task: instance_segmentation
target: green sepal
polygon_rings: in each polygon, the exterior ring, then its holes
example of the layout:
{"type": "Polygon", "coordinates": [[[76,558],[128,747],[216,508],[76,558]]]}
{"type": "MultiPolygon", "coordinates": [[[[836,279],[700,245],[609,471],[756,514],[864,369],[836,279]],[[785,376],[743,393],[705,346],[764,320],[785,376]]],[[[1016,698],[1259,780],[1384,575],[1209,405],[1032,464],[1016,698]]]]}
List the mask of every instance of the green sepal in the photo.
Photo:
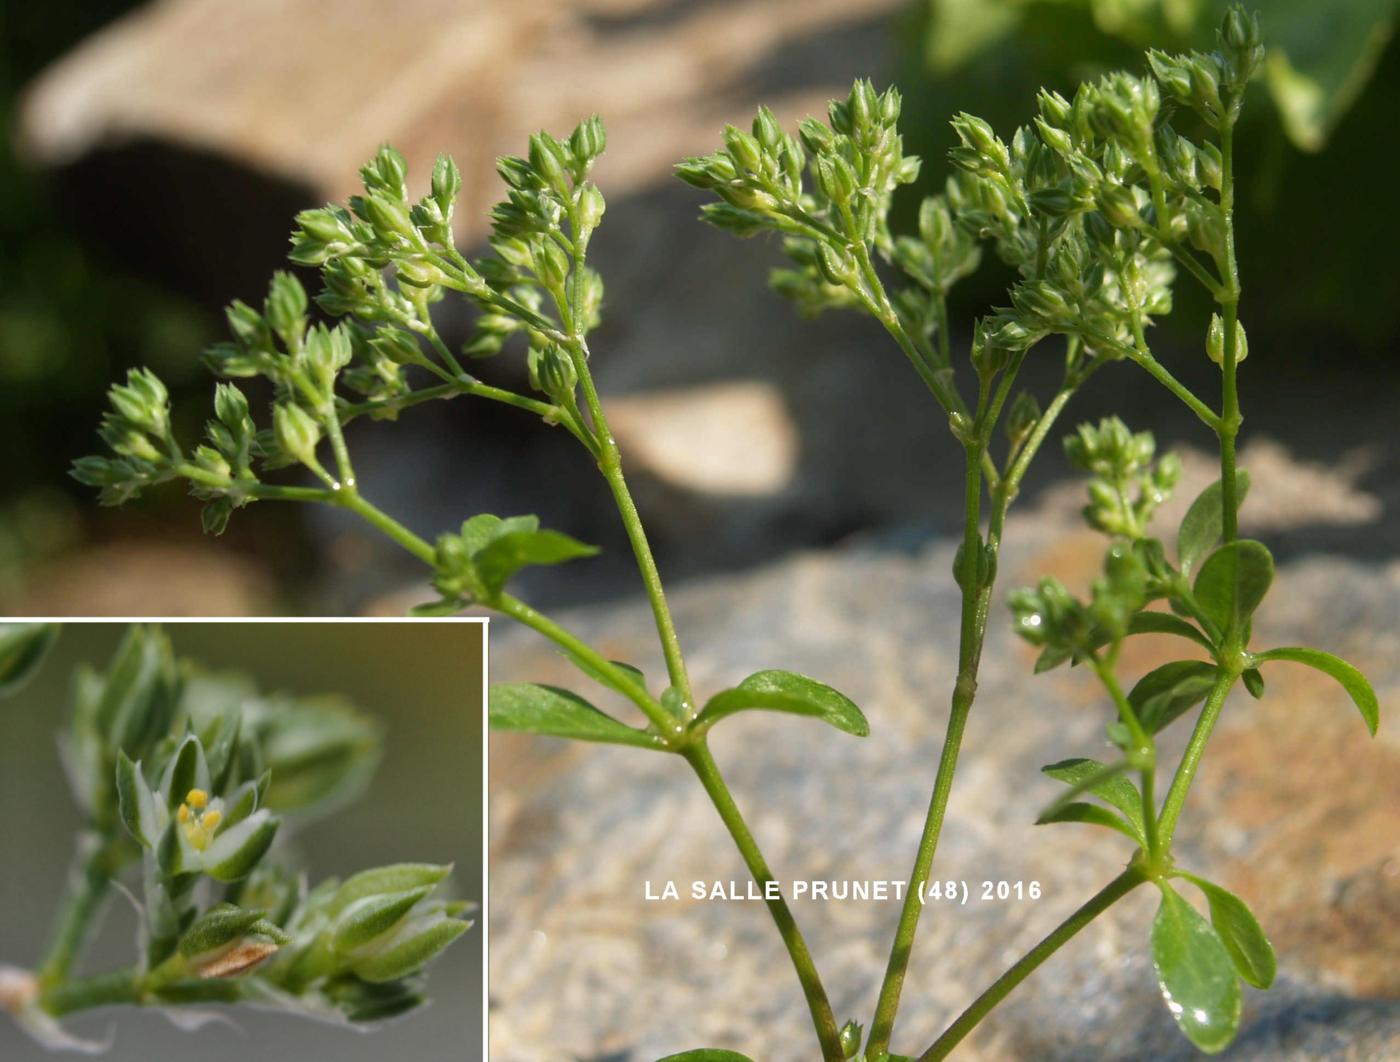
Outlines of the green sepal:
{"type": "Polygon", "coordinates": [[[1263,544],[1254,540],[1237,540],[1218,549],[1202,564],[1193,587],[1194,596],[1203,613],[1223,631],[1242,630],[1268,591],[1274,575],[1274,564],[1271,554],[1263,544]]]}
{"type": "Polygon", "coordinates": [[[55,624],[31,623],[0,623],[0,697],[12,695],[28,682],[37,671],[59,633],[59,626],[55,624]]]}
{"type": "Polygon", "coordinates": [[[1178,876],[1195,884],[1207,899],[1212,924],[1219,935],[1240,976],[1246,983],[1261,989],[1268,989],[1276,978],[1277,966],[1274,950],[1258,921],[1242,899],[1221,886],[1184,871],[1177,871],[1178,876]]]}
{"type": "Polygon", "coordinates": [[[117,752],[116,781],[119,814],[130,835],[144,848],[152,848],[157,840],[157,818],[154,797],[141,772],[140,763],[134,763],[122,749],[117,752]]]}
{"type": "Polygon", "coordinates": [[[1255,664],[1277,660],[1285,660],[1300,663],[1325,673],[1340,683],[1356,705],[1371,735],[1375,736],[1379,723],[1379,705],[1374,689],[1361,671],[1343,659],[1321,650],[1303,647],[1284,647],[1253,654],[1252,659],[1255,664]]]}
{"type": "MultiPolygon", "coordinates": [[[[1180,571],[1186,576],[1211,552],[1221,539],[1223,526],[1223,493],[1221,481],[1217,480],[1205,488],[1190,506],[1178,529],[1177,548],[1180,571]]],[[[1235,472],[1237,508],[1242,505],[1250,487],[1250,475],[1241,468],[1235,472]]]]}
{"type": "Polygon", "coordinates": [[[1113,829],[1130,838],[1140,846],[1146,846],[1146,839],[1136,826],[1128,822],[1120,816],[1100,806],[1083,802],[1074,801],[1057,807],[1039,818],[1036,824],[1046,824],[1066,822],[1074,822],[1098,825],[1113,829]]]}
{"type": "Polygon", "coordinates": [[[451,864],[401,863],[362,871],[347,879],[337,887],[329,881],[320,887],[334,889],[327,905],[327,913],[335,918],[351,904],[363,898],[400,892],[436,885],[448,877],[452,869],[451,864]]]}
{"type": "Polygon", "coordinates": [[[773,710],[818,718],[844,732],[860,737],[869,736],[869,725],[860,709],[848,698],[831,687],[803,675],[783,670],[766,670],[750,675],[733,688],[722,691],[709,699],[695,720],[694,730],[707,729],[721,719],[736,712],[749,709],[773,710]]]}
{"type": "Polygon", "coordinates": [[[409,911],[432,892],[436,885],[428,884],[413,889],[364,897],[347,906],[337,918],[332,931],[332,946],[335,951],[346,954],[366,945],[389,931],[407,915],[409,911]]]}
{"type": "Polygon", "coordinates": [[[420,969],[470,927],[471,923],[438,912],[423,919],[410,918],[391,934],[391,939],[384,947],[375,949],[371,955],[354,959],[351,970],[360,978],[373,983],[389,982],[409,975],[420,969]]]}
{"type": "Polygon", "coordinates": [[[206,912],[181,936],[178,947],[180,954],[188,958],[225,947],[251,934],[266,936],[281,947],[292,942],[292,938],[276,926],[267,921],[263,911],[245,909],[226,903],[215,906],[206,912]]]}
{"type": "Polygon", "coordinates": [[[263,857],[271,846],[281,822],[264,809],[228,829],[221,829],[204,854],[201,868],[209,877],[222,882],[232,882],[247,876],[263,857]]]}
{"type": "Polygon", "coordinates": [[[1157,733],[1194,706],[1203,701],[1215,683],[1219,673],[1216,664],[1204,661],[1186,660],[1164,664],[1145,675],[1128,694],[1128,700],[1135,710],[1142,727],[1151,735],[1157,733]]]}
{"type": "Polygon", "coordinates": [[[169,808],[172,812],[185,802],[190,791],[196,789],[209,790],[210,778],[201,743],[193,734],[186,736],[170,759],[163,774],[161,790],[169,808]]]}
{"type": "Polygon", "coordinates": [[[1070,790],[1041,813],[1037,821],[1051,821],[1050,817],[1083,793],[1090,793],[1121,811],[1135,833],[1144,837],[1146,832],[1143,820],[1141,795],[1131,781],[1122,775],[1132,767],[1126,760],[1109,765],[1087,758],[1072,758],[1041,767],[1042,772],[1048,776],[1071,786],[1070,790]]]}
{"type": "Polygon", "coordinates": [[[603,712],[576,694],[558,687],[526,683],[492,685],[488,699],[488,717],[492,729],[512,730],[573,739],[627,745],[653,749],[662,747],[655,735],[626,725],[603,712]]]}
{"type": "Polygon", "coordinates": [[[1217,930],[1165,882],[1158,882],[1163,897],[1151,931],[1152,960],[1167,1007],[1185,1035],[1202,1051],[1213,1055],[1228,1046],[1237,1032],[1243,1002],[1234,964],[1217,930]]]}
{"type": "Polygon", "coordinates": [[[1241,674],[1243,684],[1252,697],[1257,700],[1262,698],[1265,692],[1265,684],[1262,674],[1258,668],[1252,667],[1245,669],[1241,674]]]}

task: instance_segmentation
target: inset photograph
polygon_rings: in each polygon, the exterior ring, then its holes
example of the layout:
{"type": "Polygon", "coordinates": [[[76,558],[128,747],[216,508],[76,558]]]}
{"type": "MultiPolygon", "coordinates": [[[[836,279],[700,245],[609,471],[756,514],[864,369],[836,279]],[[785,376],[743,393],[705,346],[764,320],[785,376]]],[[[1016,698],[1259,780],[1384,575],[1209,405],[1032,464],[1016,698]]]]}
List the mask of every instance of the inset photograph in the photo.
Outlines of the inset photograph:
{"type": "Polygon", "coordinates": [[[0,623],[0,1013],[0,1058],[20,1062],[89,1053],[119,1062],[159,1059],[460,1059],[477,1057],[482,1038],[482,737],[485,624],[445,622],[0,623]]]}

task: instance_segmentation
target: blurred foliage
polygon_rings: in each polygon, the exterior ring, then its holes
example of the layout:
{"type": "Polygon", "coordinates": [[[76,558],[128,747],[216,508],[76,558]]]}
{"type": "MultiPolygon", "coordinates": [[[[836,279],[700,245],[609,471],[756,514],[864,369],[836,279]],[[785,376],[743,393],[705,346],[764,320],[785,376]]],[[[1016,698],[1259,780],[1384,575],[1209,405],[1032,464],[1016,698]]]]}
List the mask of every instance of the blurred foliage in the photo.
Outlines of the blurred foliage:
{"type": "Polygon", "coordinates": [[[196,353],[212,335],[211,315],[126,271],[127,267],[85,243],[64,223],[68,212],[50,181],[26,167],[16,148],[17,115],[23,88],[41,69],[133,5],[132,0],[53,0],[45,4],[0,4],[0,243],[6,251],[0,258],[0,451],[12,457],[0,467],[0,581],[14,577],[23,566],[71,543],[78,535],[77,519],[88,507],[70,504],[75,488],[63,473],[70,458],[91,444],[84,428],[101,408],[106,383],[124,367],[140,362],[159,365],[174,387],[199,375],[196,353]]]}
{"type": "MultiPolygon", "coordinates": [[[[1241,186],[1241,267],[1256,291],[1269,291],[1269,303],[1250,312],[1255,335],[1303,355],[1336,343],[1376,351],[1389,347],[1400,328],[1400,279],[1389,263],[1397,226],[1390,202],[1391,175],[1400,156],[1393,133],[1393,101],[1400,92],[1400,59],[1390,41],[1398,5],[1394,0],[1255,0],[1270,53],[1240,129],[1241,186]],[[1310,266],[1302,273],[1284,263],[1298,261],[1300,249],[1310,266]]],[[[984,116],[998,129],[1031,120],[1029,101],[1040,84],[1070,94],[1078,83],[1117,68],[1138,69],[1144,45],[1174,50],[1206,47],[1225,7],[1223,0],[918,0],[904,28],[901,82],[906,88],[910,149],[931,160],[941,159],[956,141],[945,116],[964,109],[984,116]]],[[[925,177],[938,183],[946,170],[934,164],[925,177]]],[[[1001,277],[987,278],[989,292],[1001,287],[1001,277]]],[[[981,286],[964,297],[981,297],[981,286]]]]}

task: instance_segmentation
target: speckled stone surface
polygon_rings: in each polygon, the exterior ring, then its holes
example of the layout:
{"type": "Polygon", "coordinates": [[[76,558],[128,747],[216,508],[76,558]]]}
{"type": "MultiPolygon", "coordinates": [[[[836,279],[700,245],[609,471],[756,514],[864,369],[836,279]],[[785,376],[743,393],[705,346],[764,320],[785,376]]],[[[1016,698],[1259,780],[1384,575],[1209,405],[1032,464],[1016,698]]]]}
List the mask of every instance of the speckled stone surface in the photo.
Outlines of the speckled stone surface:
{"type": "MultiPolygon", "coordinates": [[[[491,1022],[493,1060],[646,1062],[684,1048],[719,1045],[778,1062],[816,1058],[803,1000],[763,906],[747,902],[646,901],[646,883],[747,880],[741,861],[683,763],[644,752],[498,734],[492,742],[491,1022]]],[[[1180,862],[1244,895],[1280,950],[1280,981],[1268,994],[1247,990],[1243,1030],[1227,1057],[1247,1060],[1400,1058],[1400,726],[1387,710],[1400,684],[1400,564],[1300,554],[1281,565],[1276,593],[1257,618],[1256,644],[1318,644],[1349,656],[1375,681],[1386,718],[1374,743],[1340,690],[1299,667],[1276,666],[1262,703],[1240,692],[1229,702],[1178,834],[1180,862]]],[[[860,741],[810,721],[754,712],[717,728],[712,747],[780,879],[902,879],[908,872],[941,742],[954,666],[957,613],[949,542],[884,536],[681,587],[672,598],[701,696],[764,666],[808,672],[846,691],[868,712],[873,734],[860,741]]],[[[1085,675],[1064,669],[1037,678],[1000,605],[993,615],[981,686],[938,855],[936,876],[968,881],[1039,881],[1042,899],[926,908],[894,1047],[916,1053],[1002,968],[1117,872],[1129,853],[1121,837],[1083,825],[1032,826],[1037,811],[1057,789],[1037,768],[1068,755],[1102,755],[1107,708],[1085,675]]],[[[971,1059],[1173,1059],[1193,1056],[1159,1001],[1146,950],[1154,898],[1143,888],[1093,925],[1022,986],[955,1056],[971,1059]]],[[[897,903],[798,901],[795,907],[841,1019],[869,1020],[897,910],[897,903]]],[[[1097,565],[1098,541],[1075,528],[1076,492],[1056,487],[1011,521],[1001,568],[1002,589],[1050,572],[1083,586],[1097,565]]],[[[611,654],[659,672],[644,604],[633,601],[561,616],[611,654]]],[[[587,683],[527,631],[493,627],[493,679],[587,683]]],[[[1294,505],[1298,469],[1272,494],[1258,473],[1245,533],[1273,533],[1316,517],[1294,505]]],[[[1134,639],[1123,663],[1132,677],[1169,658],[1178,645],[1155,637],[1134,639]]],[[[1183,504],[1208,475],[1205,464],[1189,462],[1183,504]]],[[[1164,742],[1164,756],[1179,750],[1187,728],[1180,723],[1164,742]]],[[[1343,497],[1321,502],[1342,512],[1343,497]]]]}

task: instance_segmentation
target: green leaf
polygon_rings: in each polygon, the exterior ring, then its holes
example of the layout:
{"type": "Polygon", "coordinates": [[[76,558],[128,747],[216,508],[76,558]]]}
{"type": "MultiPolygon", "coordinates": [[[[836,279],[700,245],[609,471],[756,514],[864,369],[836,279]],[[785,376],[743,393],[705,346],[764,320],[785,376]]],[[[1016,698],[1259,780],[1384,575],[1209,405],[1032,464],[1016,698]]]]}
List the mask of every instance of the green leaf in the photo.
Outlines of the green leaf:
{"type": "Polygon", "coordinates": [[[38,623],[0,623],[0,696],[8,696],[18,691],[36,672],[59,633],[59,625],[38,623]]]}
{"type": "MultiPolygon", "coordinates": [[[[1202,491],[1189,508],[1178,530],[1177,547],[1180,570],[1186,576],[1212,551],[1222,538],[1223,503],[1221,482],[1217,480],[1202,491]]],[[[1241,469],[1236,471],[1237,507],[1242,505],[1250,487],[1250,478],[1247,472],[1241,469]]]]}
{"type": "Polygon", "coordinates": [[[1063,822],[1074,822],[1092,824],[1114,829],[1128,837],[1141,846],[1146,846],[1146,839],[1136,826],[1131,824],[1118,815],[1100,806],[1083,802],[1071,802],[1054,808],[1037,820],[1037,824],[1045,824],[1063,822]]]}
{"type": "Polygon", "coordinates": [[[748,676],[736,687],[724,690],[711,697],[697,717],[694,726],[698,729],[708,728],[720,719],[742,710],[759,709],[779,711],[819,718],[842,731],[860,737],[868,736],[868,722],[855,704],[833,688],[803,675],[783,670],[764,670],[748,676]]]}
{"type": "Polygon", "coordinates": [[[1210,651],[1214,652],[1215,647],[1209,638],[1193,624],[1178,616],[1168,613],[1153,611],[1143,611],[1133,615],[1129,622],[1128,633],[1132,635],[1137,634],[1167,634],[1176,635],[1192,641],[1210,651]]]}
{"type": "Polygon", "coordinates": [[[574,693],[557,687],[525,683],[494,685],[489,692],[488,714],[491,727],[581,740],[621,744],[655,749],[662,747],[656,736],[624,724],[601,711],[574,693]]]}
{"type": "Polygon", "coordinates": [[[577,558],[595,555],[598,551],[597,547],[584,544],[562,533],[548,530],[526,530],[507,533],[495,538],[472,557],[472,561],[483,588],[490,594],[498,593],[509,578],[523,567],[535,565],[553,565],[577,558]]]}
{"type": "Polygon", "coordinates": [[[748,1056],[730,1050],[710,1048],[703,1048],[690,1050],[668,1056],[657,1061],[659,1062],[753,1062],[748,1056]]]}
{"type": "Polygon", "coordinates": [[[1159,883],[1163,898],[1151,930],[1153,964],[1167,1007],[1185,1035],[1202,1051],[1214,1054],[1228,1046],[1237,1032],[1243,1000],[1233,961],[1216,930],[1165,882],[1159,883]]]}
{"type": "MultiPolygon", "coordinates": [[[[625,695],[630,695],[633,691],[626,688],[624,684],[594,665],[590,661],[566,651],[562,654],[582,672],[603,686],[625,695]]],[[[611,660],[611,664],[631,678],[641,690],[646,691],[647,687],[644,672],[635,666],[621,661],[611,660]]]]}
{"type": "Polygon", "coordinates": [[[1172,662],[1158,667],[1143,677],[1128,694],[1128,700],[1134,708],[1143,727],[1150,734],[1155,734],[1204,699],[1216,681],[1218,669],[1214,663],[1192,660],[1172,662]]]}
{"type": "Polygon", "coordinates": [[[1275,660],[1287,660],[1303,664],[1330,675],[1343,686],[1361,713],[1371,735],[1376,736],[1379,720],[1379,704],[1371,684],[1357,668],[1341,658],[1321,650],[1303,647],[1282,647],[1252,655],[1255,664],[1275,660]]]}
{"type": "Polygon", "coordinates": [[[1039,821],[1047,821],[1047,817],[1082,793],[1091,793],[1122,812],[1138,835],[1145,836],[1145,827],[1142,817],[1142,802],[1140,793],[1131,781],[1121,775],[1131,768],[1126,760],[1109,765],[1087,758],[1072,758],[1041,767],[1043,774],[1072,786],[1070,791],[1043,813],[1039,821]]]}
{"type": "Polygon", "coordinates": [[[1274,575],[1273,557],[1262,543],[1252,540],[1239,540],[1222,547],[1210,556],[1201,567],[1194,584],[1194,595],[1201,610],[1223,631],[1241,628],[1249,620],[1269,589],[1274,575]]]}
{"type": "Polygon", "coordinates": [[[1223,887],[1189,873],[1178,872],[1180,877],[1190,881],[1200,889],[1208,901],[1211,921],[1230,956],[1241,978],[1254,987],[1266,990],[1273,982],[1277,970],[1275,953],[1262,928],[1243,900],[1223,887]]]}
{"type": "Polygon", "coordinates": [[[949,74],[996,45],[1015,30],[1023,19],[1023,9],[1019,4],[981,0],[931,0],[929,13],[930,23],[925,46],[926,59],[931,69],[941,75],[949,74]]]}
{"type": "Polygon", "coordinates": [[[1394,0],[1337,0],[1323,6],[1307,0],[1274,0],[1268,9],[1268,53],[1264,77],[1290,139],[1305,151],[1321,150],[1337,123],[1361,94],[1373,74],[1391,34],[1395,16],[1394,0]]]}

